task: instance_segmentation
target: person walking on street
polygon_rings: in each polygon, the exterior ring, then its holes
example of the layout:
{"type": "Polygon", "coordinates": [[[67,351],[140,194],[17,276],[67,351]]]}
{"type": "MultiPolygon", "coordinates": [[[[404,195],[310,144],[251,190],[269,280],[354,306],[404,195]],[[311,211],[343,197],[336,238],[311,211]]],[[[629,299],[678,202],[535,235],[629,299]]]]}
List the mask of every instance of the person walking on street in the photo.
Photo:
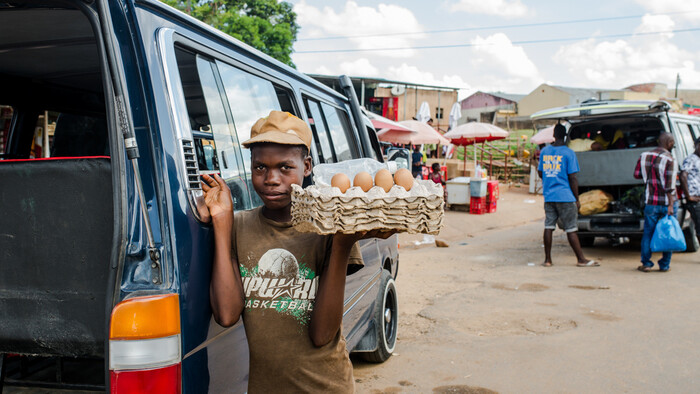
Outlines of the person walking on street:
{"type": "Polygon", "coordinates": [[[423,155],[420,150],[420,146],[415,144],[414,149],[412,156],[412,174],[415,179],[422,174],[423,155]]]}
{"type": "MultiPolygon", "coordinates": [[[[675,184],[677,169],[671,151],[675,144],[675,140],[671,133],[662,132],[658,141],[658,147],[651,151],[642,153],[636,165],[634,172],[634,178],[643,179],[645,186],[644,229],[641,244],[641,264],[637,270],[644,272],[650,272],[655,264],[651,260],[651,241],[657,222],[667,215],[676,215],[677,208],[675,184]]],[[[658,262],[660,272],[667,272],[670,268],[672,252],[663,252],[662,258],[658,262]]]]}
{"type": "Polygon", "coordinates": [[[695,225],[696,233],[699,243],[700,241],[700,138],[695,140],[695,151],[684,160],[681,167],[680,179],[683,191],[687,200],[687,209],[690,211],[692,219],[695,225]]]}
{"type": "Polygon", "coordinates": [[[553,144],[542,149],[538,166],[538,172],[543,181],[543,193],[545,200],[545,222],[544,235],[545,259],[543,266],[548,267],[552,266],[551,250],[552,244],[552,236],[557,224],[566,232],[568,241],[577,258],[577,267],[588,267],[599,266],[599,263],[593,260],[589,260],[585,257],[579,242],[577,222],[580,205],[578,197],[578,182],[575,174],[579,172],[579,165],[575,153],[565,145],[566,129],[562,124],[556,124],[553,132],[555,140],[553,144]]]}

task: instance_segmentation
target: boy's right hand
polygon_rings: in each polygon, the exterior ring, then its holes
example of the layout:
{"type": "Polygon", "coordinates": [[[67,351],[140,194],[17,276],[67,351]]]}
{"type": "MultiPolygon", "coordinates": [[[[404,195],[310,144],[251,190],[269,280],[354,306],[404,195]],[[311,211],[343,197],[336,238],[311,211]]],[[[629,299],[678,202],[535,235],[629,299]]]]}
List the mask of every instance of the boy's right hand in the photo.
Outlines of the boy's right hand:
{"type": "MultiPolygon", "coordinates": [[[[217,174],[212,177],[206,174],[203,174],[201,183],[204,196],[204,199],[209,216],[212,220],[216,221],[220,219],[229,219],[233,218],[233,207],[230,189],[228,187],[223,179],[217,174]]],[[[203,217],[203,218],[207,216],[199,214],[203,217]]]]}

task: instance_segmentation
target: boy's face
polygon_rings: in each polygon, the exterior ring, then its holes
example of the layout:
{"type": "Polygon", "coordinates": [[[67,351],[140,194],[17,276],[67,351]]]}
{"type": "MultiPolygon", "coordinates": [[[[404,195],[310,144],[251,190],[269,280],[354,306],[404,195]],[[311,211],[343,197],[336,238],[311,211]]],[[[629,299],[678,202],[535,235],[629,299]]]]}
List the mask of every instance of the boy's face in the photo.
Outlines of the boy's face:
{"type": "Polygon", "coordinates": [[[302,185],[304,177],[309,176],[311,172],[312,164],[310,155],[303,158],[299,147],[289,145],[273,144],[259,144],[251,147],[252,180],[255,191],[259,195],[267,209],[278,210],[287,208],[291,203],[291,184],[302,185]]]}

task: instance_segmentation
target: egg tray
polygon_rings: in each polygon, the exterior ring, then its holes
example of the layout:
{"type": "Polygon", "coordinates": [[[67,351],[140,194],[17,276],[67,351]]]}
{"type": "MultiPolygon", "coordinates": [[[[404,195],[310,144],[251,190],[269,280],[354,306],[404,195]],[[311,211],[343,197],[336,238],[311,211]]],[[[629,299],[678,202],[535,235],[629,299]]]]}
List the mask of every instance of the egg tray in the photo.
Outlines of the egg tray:
{"type": "Polygon", "coordinates": [[[335,187],[313,185],[304,189],[297,185],[292,185],[292,224],[299,232],[311,232],[320,234],[351,233],[381,229],[412,233],[419,233],[437,235],[442,227],[444,215],[444,193],[441,186],[431,181],[416,181],[410,191],[406,191],[403,187],[394,185],[388,193],[376,186],[365,192],[358,187],[353,187],[342,193],[335,187]]]}

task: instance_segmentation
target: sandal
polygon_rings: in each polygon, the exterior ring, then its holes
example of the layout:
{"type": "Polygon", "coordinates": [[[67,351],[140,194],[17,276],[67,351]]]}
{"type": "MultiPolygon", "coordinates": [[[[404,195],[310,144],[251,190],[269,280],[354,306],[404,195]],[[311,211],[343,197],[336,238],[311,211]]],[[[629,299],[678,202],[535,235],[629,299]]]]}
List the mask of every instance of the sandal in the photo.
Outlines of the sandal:
{"type": "Polygon", "coordinates": [[[543,267],[551,267],[553,265],[552,262],[545,262],[541,264],[543,267]]]}
{"type": "Polygon", "coordinates": [[[584,263],[577,263],[577,266],[580,267],[597,267],[601,265],[596,261],[594,260],[589,260],[588,262],[584,263]]]}
{"type": "Polygon", "coordinates": [[[652,271],[652,267],[650,267],[643,265],[641,265],[637,267],[637,271],[638,270],[642,272],[648,272],[652,271]]]}

